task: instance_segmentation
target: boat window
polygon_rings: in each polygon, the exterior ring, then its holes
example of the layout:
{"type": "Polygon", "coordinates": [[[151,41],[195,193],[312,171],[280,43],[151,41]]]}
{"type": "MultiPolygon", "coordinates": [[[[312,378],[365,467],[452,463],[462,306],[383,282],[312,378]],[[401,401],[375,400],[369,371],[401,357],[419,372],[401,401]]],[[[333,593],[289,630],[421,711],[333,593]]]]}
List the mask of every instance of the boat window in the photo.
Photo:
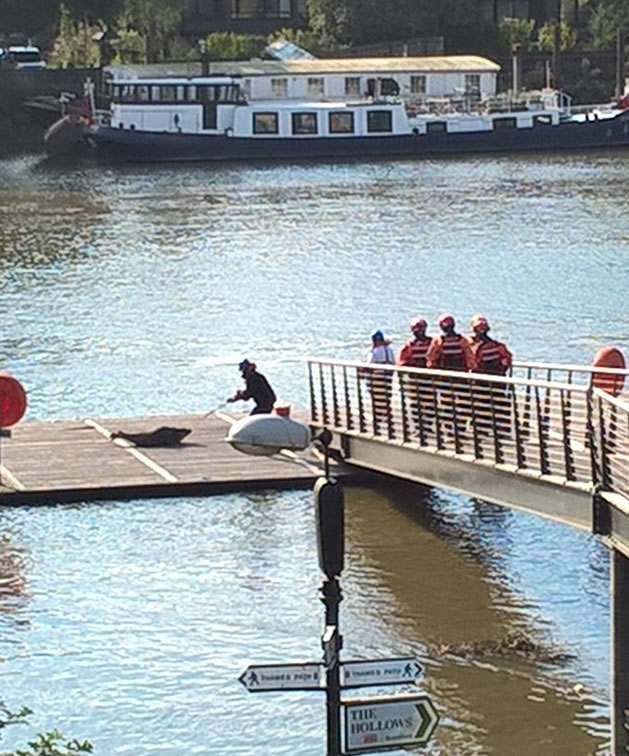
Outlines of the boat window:
{"type": "Polygon", "coordinates": [[[369,96],[377,98],[381,96],[395,96],[399,95],[400,89],[399,85],[395,79],[389,78],[382,78],[378,77],[377,79],[367,79],[367,88],[369,96]]]}
{"type": "Polygon", "coordinates": [[[125,85],[120,88],[120,102],[135,102],[135,86],[125,85]]]}
{"type": "Polygon", "coordinates": [[[218,98],[218,92],[216,87],[210,86],[198,86],[198,97],[201,102],[215,102],[218,98]]]}
{"type": "Polygon", "coordinates": [[[447,132],[447,126],[445,122],[439,121],[431,122],[426,124],[426,133],[442,133],[447,132]]]}
{"type": "Polygon", "coordinates": [[[495,118],[493,122],[494,129],[513,129],[517,127],[516,118],[510,117],[508,118],[495,118]]]}
{"type": "Polygon", "coordinates": [[[164,102],[175,102],[177,97],[177,90],[176,86],[161,86],[160,91],[160,100],[164,102]]]}
{"type": "Polygon", "coordinates": [[[257,112],[253,114],[253,134],[278,134],[278,114],[271,112],[257,112]]]}
{"type": "Polygon", "coordinates": [[[305,112],[301,113],[292,113],[292,130],[293,134],[317,134],[317,114],[314,112],[305,112]]]}
{"type": "Polygon", "coordinates": [[[380,132],[392,132],[392,113],[388,110],[371,110],[367,112],[367,130],[369,133],[380,132]]]}
{"type": "Polygon", "coordinates": [[[313,77],[307,79],[307,94],[310,96],[324,96],[324,79],[321,77],[313,77]]]}
{"type": "Polygon", "coordinates": [[[360,86],[360,77],[345,77],[345,95],[355,96],[353,95],[359,96],[361,91],[360,86]]]}
{"type": "Polygon", "coordinates": [[[474,93],[480,93],[480,74],[465,74],[465,90],[467,94],[474,93]]]}
{"type": "Polygon", "coordinates": [[[411,75],[410,80],[410,88],[411,94],[426,94],[426,75],[411,75]]]}
{"type": "Polygon", "coordinates": [[[354,113],[351,111],[338,111],[329,113],[329,132],[338,134],[343,133],[354,133],[354,113]]]}
{"type": "Polygon", "coordinates": [[[271,88],[273,97],[287,97],[288,93],[288,83],[286,78],[271,78],[271,88]]]}
{"type": "Polygon", "coordinates": [[[197,86],[186,86],[186,97],[185,99],[189,102],[193,102],[197,100],[197,86]]]}
{"type": "Polygon", "coordinates": [[[136,100],[139,102],[146,102],[150,100],[150,87],[147,85],[139,85],[136,89],[136,100]]]}

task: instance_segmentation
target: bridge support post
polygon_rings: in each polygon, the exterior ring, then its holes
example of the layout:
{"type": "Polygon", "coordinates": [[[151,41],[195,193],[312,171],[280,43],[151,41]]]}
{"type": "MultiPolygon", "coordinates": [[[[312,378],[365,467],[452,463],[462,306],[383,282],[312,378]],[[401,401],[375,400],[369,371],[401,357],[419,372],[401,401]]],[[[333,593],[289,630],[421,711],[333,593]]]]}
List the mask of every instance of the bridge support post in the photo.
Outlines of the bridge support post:
{"type": "Polygon", "coordinates": [[[613,549],[612,557],[611,592],[612,614],[611,642],[612,646],[612,731],[613,735],[612,750],[613,756],[626,756],[629,752],[629,565],[629,560],[619,549],[613,549]]]}

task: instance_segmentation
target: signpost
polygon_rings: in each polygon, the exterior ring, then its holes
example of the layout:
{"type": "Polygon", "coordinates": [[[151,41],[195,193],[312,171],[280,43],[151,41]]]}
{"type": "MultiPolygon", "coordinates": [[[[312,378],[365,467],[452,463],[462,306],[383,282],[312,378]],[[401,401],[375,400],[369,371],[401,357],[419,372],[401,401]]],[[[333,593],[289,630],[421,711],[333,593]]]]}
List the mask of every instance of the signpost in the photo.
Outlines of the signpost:
{"type": "Polygon", "coordinates": [[[299,664],[249,665],[238,679],[246,687],[249,692],[264,692],[282,690],[317,690],[323,687],[322,669],[323,665],[317,661],[299,664]]]}
{"type": "Polygon", "coordinates": [[[357,687],[415,683],[424,670],[414,657],[398,657],[389,659],[342,661],[340,655],[344,641],[339,629],[339,606],[343,598],[339,581],[344,565],[344,499],[341,484],[329,478],[328,448],[333,435],[325,429],[319,437],[325,448],[325,478],[318,479],[314,489],[318,555],[321,572],[325,575],[319,595],[325,609],[325,628],[321,639],[323,662],[292,663],[248,666],[238,679],[249,692],[296,690],[324,690],[326,694],[327,726],[327,756],[334,756],[427,743],[437,725],[438,715],[430,699],[424,695],[416,695],[346,701],[341,701],[341,690],[357,687]],[[342,750],[341,717],[345,714],[345,746],[342,750]]]}
{"type": "Polygon", "coordinates": [[[421,665],[412,657],[401,657],[379,660],[347,661],[341,662],[341,688],[349,688],[394,684],[415,683],[424,671],[421,665]]]}
{"type": "Polygon", "coordinates": [[[426,744],[436,728],[439,718],[430,698],[424,695],[412,695],[387,698],[375,698],[350,701],[342,703],[345,726],[345,744],[344,753],[351,754],[404,746],[418,746],[426,744]]]}

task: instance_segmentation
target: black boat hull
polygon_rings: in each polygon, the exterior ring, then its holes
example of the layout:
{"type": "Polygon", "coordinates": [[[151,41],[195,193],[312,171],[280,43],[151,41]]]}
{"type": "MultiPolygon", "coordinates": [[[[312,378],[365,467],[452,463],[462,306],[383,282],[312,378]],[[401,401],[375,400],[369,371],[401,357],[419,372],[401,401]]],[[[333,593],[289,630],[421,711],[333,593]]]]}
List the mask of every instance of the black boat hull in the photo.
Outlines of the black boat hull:
{"type": "Polygon", "coordinates": [[[356,137],[282,138],[244,138],[215,134],[189,134],[166,132],[152,132],[99,126],[87,135],[87,139],[95,145],[100,156],[128,161],[203,161],[336,159],[394,157],[418,158],[452,154],[532,151],[549,150],[554,151],[629,147],[629,110],[615,117],[577,122],[566,120],[555,126],[540,124],[530,128],[499,129],[492,131],[457,133],[439,133],[356,137]]]}

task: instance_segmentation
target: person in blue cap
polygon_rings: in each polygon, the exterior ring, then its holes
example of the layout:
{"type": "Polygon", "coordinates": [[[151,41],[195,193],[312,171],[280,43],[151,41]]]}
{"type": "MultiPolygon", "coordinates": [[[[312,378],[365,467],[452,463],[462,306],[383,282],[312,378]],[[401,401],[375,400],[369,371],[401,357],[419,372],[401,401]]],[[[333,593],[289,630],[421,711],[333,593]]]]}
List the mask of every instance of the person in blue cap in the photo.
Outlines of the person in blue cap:
{"type": "Polygon", "coordinates": [[[257,372],[257,368],[256,364],[245,359],[238,366],[241,373],[245,381],[245,390],[238,390],[234,396],[227,399],[227,402],[233,402],[241,400],[247,401],[253,399],[256,404],[250,414],[253,415],[258,414],[271,413],[276,399],[276,395],[266,378],[261,373],[257,372]]]}
{"type": "MultiPolygon", "coordinates": [[[[374,433],[379,434],[384,432],[392,439],[395,434],[391,407],[393,372],[372,369],[367,373],[367,378],[372,400],[372,405],[374,433]]],[[[367,354],[365,361],[373,365],[395,365],[395,356],[389,340],[385,338],[381,330],[376,330],[371,335],[372,344],[367,354]]]]}

